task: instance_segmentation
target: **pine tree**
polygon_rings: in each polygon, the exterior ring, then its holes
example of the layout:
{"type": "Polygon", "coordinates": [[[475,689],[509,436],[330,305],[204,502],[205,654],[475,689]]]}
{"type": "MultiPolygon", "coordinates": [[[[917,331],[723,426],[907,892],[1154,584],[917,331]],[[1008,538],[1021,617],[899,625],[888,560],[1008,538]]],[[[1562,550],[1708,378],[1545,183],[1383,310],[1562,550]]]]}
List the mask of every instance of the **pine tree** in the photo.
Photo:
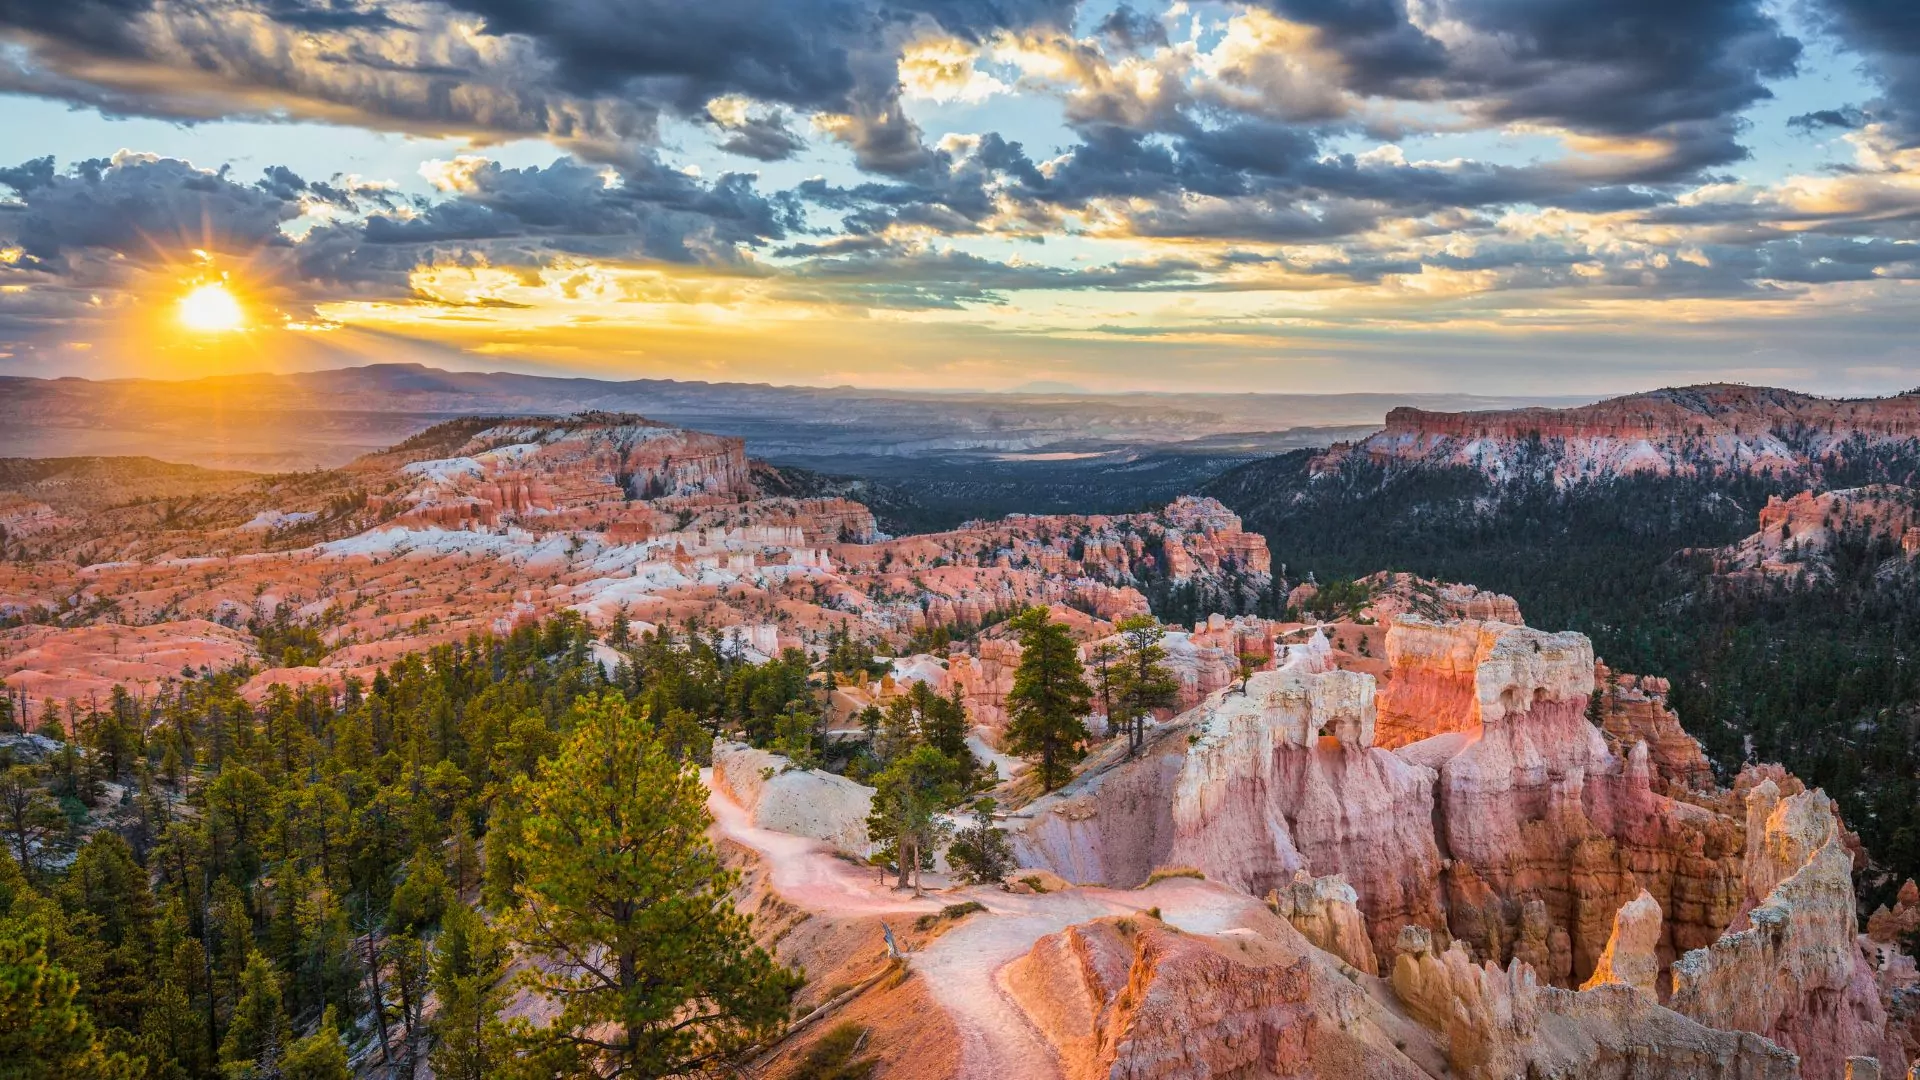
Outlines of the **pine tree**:
{"type": "Polygon", "coordinates": [[[1121,619],[1117,626],[1121,639],[1114,680],[1115,705],[1127,729],[1129,757],[1137,754],[1144,744],[1146,722],[1155,709],[1170,706],[1177,701],[1179,684],[1167,667],[1165,648],[1160,644],[1165,631],[1151,615],[1137,615],[1121,619]]]}
{"type": "Polygon", "coordinates": [[[915,683],[923,695],[921,724],[923,736],[927,744],[961,765],[969,777],[977,767],[972,752],[966,741],[969,729],[967,712],[959,694],[957,685],[951,688],[949,696],[943,698],[935,694],[922,683],[915,683]]]}
{"type": "Polygon", "coordinates": [[[296,1041],[290,1045],[280,1063],[280,1076],[285,1080],[350,1080],[347,1053],[338,1033],[337,1014],[330,1005],[325,1011],[321,1025],[314,1033],[296,1041]]]}
{"type": "Polygon", "coordinates": [[[276,973],[265,956],[257,951],[250,954],[240,980],[239,993],[220,1052],[222,1073],[230,1080],[251,1080],[275,1075],[286,1043],[286,1023],[282,1008],[282,996],[276,973]]]}
{"type": "Polygon", "coordinates": [[[1065,625],[1051,621],[1047,609],[1036,606],[1011,620],[1009,626],[1018,632],[1023,651],[1007,701],[1010,720],[1006,734],[1009,749],[1016,754],[1039,757],[1037,775],[1045,789],[1051,791],[1071,777],[1071,764],[1080,758],[1088,735],[1085,719],[1093,693],[1084,678],[1077,649],[1065,625]]]}
{"type": "Polygon", "coordinates": [[[41,787],[33,769],[23,765],[13,765],[0,772],[0,828],[4,828],[15,859],[29,879],[35,879],[39,862],[51,853],[47,850],[64,832],[67,820],[58,805],[41,787]]]}
{"type": "Polygon", "coordinates": [[[48,958],[46,928],[34,921],[23,925],[0,919],[0,1080],[78,1080],[105,1075],[105,1064],[90,1016],[76,1001],[78,981],[74,975],[48,958]]]}
{"type": "Polygon", "coordinates": [[[488,1080],[501,1072],[510,1051],[507,1029],[498,1016],[507,996],[501,984],[509,958],[505,938],[472,909],[460,904],[449,911],[434,945],[432,960],[432,987],[439,1006],[430,1026],[436,1043],[429,1059],[434,1076],[440,1080],[488,1080]]]}
{"type": "Polygon", "coordinates": [[[958,829],[947,851],[948,861],[968,884],[988,884],[1000,882],[1014,867],[1012,847],[1006,832],[994,825],[992,815],[997,805],[992,798],[982,798],[976,803],[972,822],[958,829]]]}
{"type": "Polygon", "coordinates": [[[673,1076],[720,1064],[779,1025],[798,981],[752,941],[750,917],[737,911],[728,895],[737,882],[707,838],[706,792],[693,768],[673,761],[616,691],[584,700],[571,736],[535,781],[520,781],[526,808],[520,857],[526,873],[518,891],[523,906],[508,921],[520,946],[546,959],[522,973],[523,984],[554,1000],[558,1010],[549,1024],[529,1034],[543,1063],[572,1076],[673,1076]]]}
{"type": "Polygon", "coordinates": [[[868,821],[869,838],[880,844],[883,855],[891,855],[897,868],[896,888],[907,888],[911,882],[917,894],[919,873],[932,863],[933,855],[946,832],[937,812],[960,798],[963,792],[964,767],[930,745],[920,744],[894,761],[873,780],[876,788],[868,821]]]}

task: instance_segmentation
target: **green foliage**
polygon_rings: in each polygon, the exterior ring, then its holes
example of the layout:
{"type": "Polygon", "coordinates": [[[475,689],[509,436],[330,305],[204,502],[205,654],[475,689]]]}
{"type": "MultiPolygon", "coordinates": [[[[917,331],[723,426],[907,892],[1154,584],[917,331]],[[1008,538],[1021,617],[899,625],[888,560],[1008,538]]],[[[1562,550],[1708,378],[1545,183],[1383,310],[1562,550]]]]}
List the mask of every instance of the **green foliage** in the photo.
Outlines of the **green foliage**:
{"type": "Polygon", "coordinates": [[[868,821],[869,838],[878,845],[877,856],[896,863],[898,889],[911,885],[918,891],[919,872],[931,867],[940,843],[946,838],[947,827],[937,813],[960,798],[969,779],[967,767],[924,742],[896,758],[874,780],[875,792],[868,821]]]}
{"type": "Polygon", "coordinates": [[[271,666],[291,667],[317,664],[330,650],[317,627],[294,622],[289,607],[279,604],[270,616],[262,617],[257,615],[248,621],[247,629],[255,638],[259,654],[267,659],[271,666]]]}
{"type": "Polygon", "coordinates": [[[41,784],[37,771],[26,765],[13,765],[0,772],[0,830],[4,830],[13,857],[29,877],[34,877],[42,861],[56,852],[57,845],[65,836],[68,820],[59,805],[41,784]]]}
{"type": "Polygon", "coordinates": [[[966,901],[961,903],[944,906],[939,912],[920,916],[915,920],[915,930],[928,931],[943,922],[957,921],[971,914],[987,910],[984,905],[976,901],[966,901]]]}
{"type": "Polygon", "coordinates": [[[873,1075],[878,1063],[875,1059],[862,1057],[861,1052],[865,1046],[869,1030],[855,1023],[847,1022],[836,1026],[812,1046],[789,1075],[789,1080],[866,1080],[873,1075]]]}
{"type": "Polygon", "coordinates": [[[509,960],[509,946],[503,935],[491,927],[476,910],[458,904],[448,912],[433,951],[432,986],[439,1005],[431,1026],[435,1044],[429,1060],[435,1076],[441,1080],[487,1080],[503,1071],[512,1051],[510,1036],[499,1015],[507,997],[502,982],[509,960]]]}
{"type": "Polygon", "coordinates": [[[1036,771],[1045,790],[1059,788],[1071,775],[1071,765],[1080,758],[1089,735],[1085,722],[1093,692],[1084,679],[1077,649],[1065,625],[1051,621],[1046,608],[1035,607],[1015,618],[1009,625],[1018,632],[1023,651],[1007,701],[1010,721],[1005,735],[1012,753],[1039,758],[1036,771]]]}
{"type": "Polygon", "coordinates": [[[969,884],[999,883],[1015,867],[1011,843],[1005,831],[995,826],[991,815],[997,804],[991,798],[983,798],[975,805],[972,822],[957,829],[947,851],[947,860],[962,880],[969,884]]]}
{"type": "Polygon", "coordinates": [[[29,921],[8,919],[0,923],[0,1080],[64,1080],[105,1075],[105,1063],[91,1020],[77,1001],[78,979],[48,957],[46,928],[29,921]]]}
{"type": "MultiPolygon", "coordinates": [[[[138,700],[122,692],[41,721],[66,742],[41,765],[0,768],[0,914],[0,1009],[0,1077],[134,1075],[161,1080],[336,1074],[337,1047],[373,1036],[377,1066],[404,1072],[415,1055],[435,1055],[438,1075],[477,1078],[539,1072],[541,1046],[522,1048],[499,1017],[511,945],[454,891],[476,885],[489,907],[514,907],[528,881],[529,776],[547,773],[573,733],[599,724],[615,695],[585,649],[590,636],[582,620],[568,616],[399,658],[367,684],[272,691],[255,705],[238,696],[247,671],[201,673],[138,700]],[[14,1025],[5,1008],[31,1009],[38,1024],[14,1025]],[[110,807],[101,796],[112,781],[129,795],[110,807]],[[45,1048],[35,1056],[12,1053],[29,1042],[45,1048]],[[441,1004],[427,1020],[429,989],[441,1004]]],[[[673,775],[676,806],[701,793],[688,765],[705,757],[715,730],[743,730],[813,701],[799,653],[762,666],[743,663],[706,636],[641,641],[620,674],[626,719],[673,775]]],[[[706,937],[656,935],[673,956],[637,970],[688,987],[689,956],[748,940],[726,901],[726,879],[674,876],[699,861],[662,864],[655,903],[659,916],[704,911],[706,937]]],[[[747,1020],[715,1022],[737,1034],[779,1016],[793,978],[759,954],[721,968],[733,1000],[763,1006],[747,1020]]],[[[703,796],[671,837],[703,844],[703,796]]],[[[571,882],[549,854],[540,872],[571,882]]],[[[735,1043],[729,1034],[697,1036],[704,1046],[735,1043]]]]}
{"type": "Polygon", "coordinates": [[[423,845],[416,850],[408,864],[405,878],[393,892],[388,919],[389,926],[399,932],[418,932],[438,923],[442,915],[454,899],[438,854],[423,845]]]}
{"type": "Polygon", "coordinates": [[[523,984],[557,1004],[553,1021],[531,1033],[541,1060],[577,1076],[674,1076],[723,1062],[782,1022],[796,980],[752,941],[749,919],[736,911],[728,894],[737,882],[706,837],[705,791],[692,767],[673,760],[617,692],[606,692],[581,704],[569,739],[534,779],[517,780],[514,790],[527,807],[520,844],[524,878],[517,890],[522,904],[507,920],[519,945],[550,955],[552,963],[523,972],[523,984]]]}
{"type": "Polygon", "coordinates": [[[1178,700],[1179,684],[1167,666],[1165,648],[1160,644],[1165,631],[1152,616],[1130,616],[1117,623],[1120,641],[1111,676],[1112,711],[1108,716],[1127,732],[1129,755],[1137,753],[1144,744],[1146,722],[1156,709],[1172,706],[1178,700]]]}
{"type": "Polygon", "coordinates": [[[236,1003],[219,1053],[222,1075],[230,1080],[249,1080],[274,1076],[286,1043],[286,1022],[282,1009],[282,997],[277,976],[265,956],[257,951],[250,954],[240,978],[236,1003]]]}
{"type": "Polygon", "coordinates": [[[314,1033],[292,1043],[280,1064],[280,1076],[285,1080],[347,1080],[350,1075],[346,1050],[340,1039],[335,1011],[328,1007],[320,1026],[314,1033]]]}

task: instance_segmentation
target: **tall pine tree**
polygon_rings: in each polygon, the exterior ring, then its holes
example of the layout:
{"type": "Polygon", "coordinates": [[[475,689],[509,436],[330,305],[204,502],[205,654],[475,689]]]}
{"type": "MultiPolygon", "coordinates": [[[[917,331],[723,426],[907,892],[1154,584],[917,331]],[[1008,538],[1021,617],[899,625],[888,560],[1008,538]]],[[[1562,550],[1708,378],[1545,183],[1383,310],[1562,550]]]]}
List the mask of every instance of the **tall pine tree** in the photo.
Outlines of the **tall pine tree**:
{"type": "Polygon", "coordinates": [[[1022,756],[1038,757],[1037,774],[1045,790],[1052,791],[1071,777],[1071,765],[1080,759],[1089,733],[1085,723],[1093,692],[1085,680],[1077,648],[1065,625],[1051,620],[1047,608],[1034,607],[1013,619],[1009,625],[1018,632],[1023,652],[1006,702],[1010,718],[1006,734],[1009,750],[1022,756]]]}

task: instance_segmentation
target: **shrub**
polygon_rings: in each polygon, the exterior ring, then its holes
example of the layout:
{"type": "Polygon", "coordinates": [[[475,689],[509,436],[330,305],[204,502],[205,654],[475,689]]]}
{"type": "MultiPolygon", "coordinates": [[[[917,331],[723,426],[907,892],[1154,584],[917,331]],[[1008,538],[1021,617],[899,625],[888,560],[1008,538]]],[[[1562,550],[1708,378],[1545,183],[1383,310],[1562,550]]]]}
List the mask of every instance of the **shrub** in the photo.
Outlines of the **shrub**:
{"type": "Polygon", "coordinates": [[[860,1057],[870,1030],[854,1022],[845,1022],[836,1026],[811,1047],[790,1075],[793,1080],[868,1080],[879,1063],[875,1059],[860,1057]]]}
{"type": "Polygon", "coordinates": [[[1149,886],[1164,880],[1179,878],[1188,878],[1200,880],[1205,880],[1205,874],[1197,868],[1185,866],[1177,867],[1161,867],[1152,871],[1144,887],[1149,886]]]}

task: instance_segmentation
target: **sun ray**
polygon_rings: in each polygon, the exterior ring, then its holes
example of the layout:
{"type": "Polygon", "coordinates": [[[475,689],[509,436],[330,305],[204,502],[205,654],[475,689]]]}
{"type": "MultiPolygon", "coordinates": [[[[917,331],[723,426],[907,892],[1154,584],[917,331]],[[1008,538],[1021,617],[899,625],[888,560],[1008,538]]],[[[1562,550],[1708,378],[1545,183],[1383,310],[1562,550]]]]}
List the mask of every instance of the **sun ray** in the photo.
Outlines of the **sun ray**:
{"type": "Polygon", "coordinates": [[[246,324],[246,315],[243,307],[223,279],[199,284],[179,298],[177,312],[180,323],[190,330],[202,333],[222,333],[243,329],[246,324]]]}

